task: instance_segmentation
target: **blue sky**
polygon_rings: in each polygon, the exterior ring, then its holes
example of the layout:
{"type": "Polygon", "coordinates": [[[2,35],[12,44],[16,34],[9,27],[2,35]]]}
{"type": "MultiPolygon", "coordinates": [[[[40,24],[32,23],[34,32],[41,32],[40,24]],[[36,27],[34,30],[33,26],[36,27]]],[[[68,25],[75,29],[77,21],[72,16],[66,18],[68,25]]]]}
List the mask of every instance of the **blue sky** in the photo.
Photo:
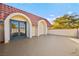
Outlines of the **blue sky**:
{"type": "Polygon", "coordinates": [[[74,13],[79,14],[79,4],[77,3],[8,3],[6,4],[20,9],[31,13],[45,18],[49,20],[50,22],[53,21],[54,18],[61,16],[65,14],[70,14],[74,13]]]}

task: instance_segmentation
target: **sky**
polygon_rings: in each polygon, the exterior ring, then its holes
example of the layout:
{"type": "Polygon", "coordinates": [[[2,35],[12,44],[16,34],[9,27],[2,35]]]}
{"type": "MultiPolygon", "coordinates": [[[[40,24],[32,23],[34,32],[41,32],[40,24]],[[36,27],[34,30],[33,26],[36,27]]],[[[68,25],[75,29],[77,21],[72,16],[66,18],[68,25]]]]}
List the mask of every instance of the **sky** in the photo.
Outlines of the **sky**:
{"type": "Polygon", "coordinates": [[[65,14],[70,14],[74,13],[79,14],[79,3],[6,3],[6,4],[17,8],[31,13],[42,17],[45,18],[50,22],[51,22],[56,18],[60,16],[63,16],[65,14]]]}

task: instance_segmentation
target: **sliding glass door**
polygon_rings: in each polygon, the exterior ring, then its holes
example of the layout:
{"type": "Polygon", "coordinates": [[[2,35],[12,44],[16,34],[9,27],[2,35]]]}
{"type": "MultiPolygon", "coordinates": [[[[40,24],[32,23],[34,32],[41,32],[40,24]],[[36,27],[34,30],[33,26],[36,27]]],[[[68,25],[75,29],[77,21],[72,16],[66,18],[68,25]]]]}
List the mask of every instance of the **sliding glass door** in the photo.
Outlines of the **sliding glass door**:
{"type": "Polygon", "coordinates": [[[26,22],[22,21],[11,20],[10,22],[11,28],[10,27],[11,31],[11,39],[19,38],[24,37],[26,37],[26,22]]]}

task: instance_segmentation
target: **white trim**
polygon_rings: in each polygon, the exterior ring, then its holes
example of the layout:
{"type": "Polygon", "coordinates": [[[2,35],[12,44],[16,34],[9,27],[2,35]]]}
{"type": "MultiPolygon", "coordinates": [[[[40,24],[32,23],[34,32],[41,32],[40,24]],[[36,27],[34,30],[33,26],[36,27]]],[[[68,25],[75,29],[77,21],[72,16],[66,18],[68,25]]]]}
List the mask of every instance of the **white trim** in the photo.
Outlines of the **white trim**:
{"type": "Polygon", "coordinates": [[[4,23],[4,38],[5,36],[4,40],[5,38],[5,43],[8,43],[10,39],[10,20],[13,16],[20,15],[26,18],[28,20],[27,24],[28,22],[27,29],[27,37],[32,38],[32,24],[29,18],[25,15],[21,13],[14,13],[10,14],[5,20],[4,23]]]}

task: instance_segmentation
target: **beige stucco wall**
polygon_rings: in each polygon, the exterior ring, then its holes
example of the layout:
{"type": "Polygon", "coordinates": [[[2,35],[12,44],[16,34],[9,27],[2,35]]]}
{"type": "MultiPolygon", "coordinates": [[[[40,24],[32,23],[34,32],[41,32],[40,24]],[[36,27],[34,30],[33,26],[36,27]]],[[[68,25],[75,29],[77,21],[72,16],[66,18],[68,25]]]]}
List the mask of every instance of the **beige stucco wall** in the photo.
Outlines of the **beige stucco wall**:
{"type": "Polygon", "coordinates": [[[53,30],[48,30],[48,34],[59,35],[68,36],[75,37],[79,36],[79,29],[77,33],[77,29],[55,29],[53,30]]]}
{"type": "Polygon", "coordinates": [[[32,26],[32,36],[35,36],[35,30],[36,32],[35,26],[32,26]]]}
{"type": "Polygon", "coordinates": [[[25,17],[18,15],[14,16],[10,19],[21,21],[27,21],[25,17]]]}
{"type": "Polygon", "coordinates": [[[44,34],[45,28],[43,22],[40,22],[39,27],[39,35],[44,34]]]}
{"type": "Polygon", "coordinates": [[[47,24],[45,20],[40,20],[38,23],[38,36],[42,35],[46,35],[47,33],[47,28],[48,30],[47,25],[47,24]]]}

